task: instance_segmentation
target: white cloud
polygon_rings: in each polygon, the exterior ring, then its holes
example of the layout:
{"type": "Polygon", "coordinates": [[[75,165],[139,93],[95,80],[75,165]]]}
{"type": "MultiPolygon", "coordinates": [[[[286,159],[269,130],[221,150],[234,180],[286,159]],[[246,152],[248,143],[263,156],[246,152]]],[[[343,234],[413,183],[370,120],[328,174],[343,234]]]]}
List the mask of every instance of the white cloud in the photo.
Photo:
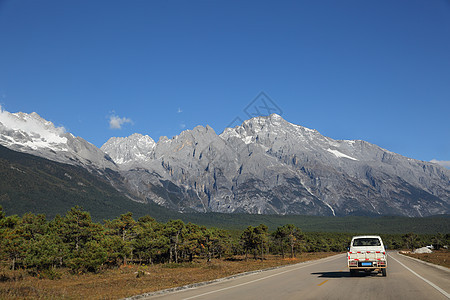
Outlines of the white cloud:
{"type": "Polygon", "coordinates": [[[434,159],[433,158],[430,162],[438,164],[446,168],[450,169],[450,161],[441,161],[434,159]]]}
{"type": "Polygon", "coordinates": [[[183,112],[181,108],[179,107],[177,111],[177,113],[182,113],[183,112]]]}
{"type": "Polygon", "coordinates": [[[109,123],[110,129],[120,129],[123,127],[121,126],[127,123],[132,124],[133,124],[132,120],[130,118],[122,117],[122,118],[116,115],[112,115],[109,119],[109,123]]]}
{"type": "Polygon", "coordinates": [[[180,123],[180,128],[182,129],[186,128],[186,124],[182,123],[181,125],[180,123]]]}

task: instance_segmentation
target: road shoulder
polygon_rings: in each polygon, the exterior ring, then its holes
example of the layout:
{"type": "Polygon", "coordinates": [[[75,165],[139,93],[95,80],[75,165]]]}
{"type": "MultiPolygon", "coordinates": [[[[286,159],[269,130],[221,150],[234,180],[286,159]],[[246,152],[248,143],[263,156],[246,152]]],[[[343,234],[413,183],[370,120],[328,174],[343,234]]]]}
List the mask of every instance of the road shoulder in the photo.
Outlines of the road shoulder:
{"type": "Polygon", "coordinates": [[[396,252],[403,257],[409,258],[410,259],[424,264],[430,266],[437,268],[444,271],[448,273],[450,273],[450,269],[446,267],[438,265],[428,262],[412,257],[411,257],[400,252],[396,252]]]}

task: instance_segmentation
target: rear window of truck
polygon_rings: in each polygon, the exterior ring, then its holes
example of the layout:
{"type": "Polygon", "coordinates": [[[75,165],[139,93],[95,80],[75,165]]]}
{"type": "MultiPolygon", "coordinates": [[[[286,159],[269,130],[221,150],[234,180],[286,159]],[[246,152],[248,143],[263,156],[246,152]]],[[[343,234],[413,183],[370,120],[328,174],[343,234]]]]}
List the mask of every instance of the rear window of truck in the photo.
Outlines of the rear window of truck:
{"type": "Polygon", "coordinates": [[[353,246],[357,246],[355,247],[362,246],[381,246],[381,243],[379,239],[377,238],[358,238],[353,241],[353,246]]]}

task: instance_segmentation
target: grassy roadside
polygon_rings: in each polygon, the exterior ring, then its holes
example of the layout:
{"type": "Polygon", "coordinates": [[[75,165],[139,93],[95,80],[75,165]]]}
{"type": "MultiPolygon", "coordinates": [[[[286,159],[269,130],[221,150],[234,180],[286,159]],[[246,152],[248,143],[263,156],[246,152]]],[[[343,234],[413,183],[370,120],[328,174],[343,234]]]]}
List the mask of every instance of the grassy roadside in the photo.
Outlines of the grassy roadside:
{"type": "Polygon", "coordinates": [[[50,280],[48,274],[37,274],[33,276],[24,270],[12,271],[3,266],[0,270],[0,299],[117,299],[150,292],[221,278],[245,272],[269,268],[323,258],[335,254],[327,252],[328,253],[305,253],[293,259],[282,259],[276,256],[268,256],[264,261],[250,259],[246,261],[241,258],[230,260],[214,260],[208,263],[202,259],[191,263],[173,264],[165,264],[146,266],[127,265],[114,270],[108,270],[99,274],[70,275],[68,271],[58,271],[60,279],[50,280]]]}
{"type": "Polygon", "coordinates": [[[448,250],[439,250],[431,253],[415,254],[408,251],[402,251],[401,253],[408,256],[422,260],[428,262],[445,267],[450,268],[450,251],[448,250]]]}

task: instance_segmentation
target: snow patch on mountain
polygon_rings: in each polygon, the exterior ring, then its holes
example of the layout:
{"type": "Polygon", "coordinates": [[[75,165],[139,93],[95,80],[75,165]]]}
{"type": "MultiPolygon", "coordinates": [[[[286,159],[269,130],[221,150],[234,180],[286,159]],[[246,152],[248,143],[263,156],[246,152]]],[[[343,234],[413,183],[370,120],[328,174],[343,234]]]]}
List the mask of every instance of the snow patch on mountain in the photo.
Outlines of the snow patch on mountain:
{"type": "Polygon", "coordinates": [[[332,205],[330,205],[324,201],[323,203],[332,211],[333,216],[336,216],[335,211],[331,206],[332,205]]]}
{"type": "Polygon", "coordinates": [[[358,159],[352,157],[341,152],[337,150],[328,148],[327,151],[335,155],[336,157],[341,158],[345,158],[357,161],[358,159]]]}
{"type": "Polygon", "coordinates": [[[113,161],[102,151],[90,143],[79,137],[76,137],[69,133],[62,127],[57,127],[51,122],[44,119],[34,112],[29,114],[21,112],[15,113],[10,113],[0,108],[0,144],[15,151],[25,152],[59,162],[77,165],[81,165],[88,168],[97,170],[106,168],[115,169],[116,167],[113,161]]]}
{"type": "Polygon", "coordinates": [[[0,134],[0,143],[6,146],[12,145],[13,144],[31,148],[31,149],[35,150],[39,148],[48,148],[57,151],[67,149],[67,137],[63,136],[66,134],[64,127],[55,127],[53,123],[42,118],[35,112],[28,114],[20,112],[16,113],[10,113],[4,110],[0,107],[0,134]]]}

